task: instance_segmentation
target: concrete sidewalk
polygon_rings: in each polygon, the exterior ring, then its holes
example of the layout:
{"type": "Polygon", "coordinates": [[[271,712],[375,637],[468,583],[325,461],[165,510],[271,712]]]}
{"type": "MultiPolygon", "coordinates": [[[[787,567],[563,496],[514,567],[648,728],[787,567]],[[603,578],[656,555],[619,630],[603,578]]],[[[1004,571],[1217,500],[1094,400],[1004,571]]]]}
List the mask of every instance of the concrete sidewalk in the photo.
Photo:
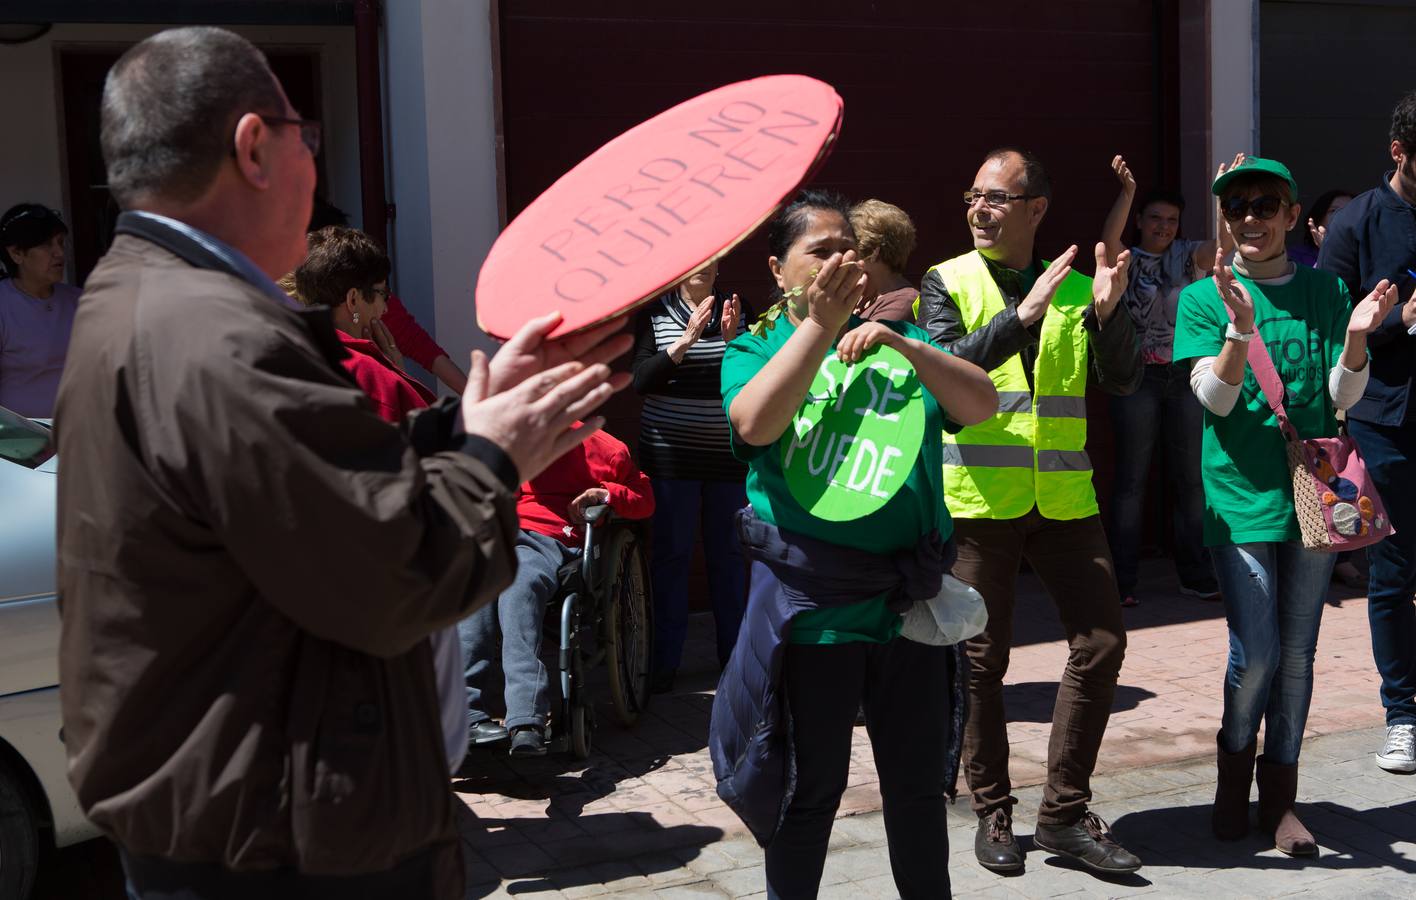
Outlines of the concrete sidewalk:
{"type": "MultiPolygon", "coordinates": [[[[1136,770],[1095,779],[1096,811],[1110,822],[1119,840],[1144,860],[1146,867],[1134,876],[1105,880],[1033,848],[1029,836],[1041,789],[1021,789],[1017,829],[1028,860],[1023,874],[1005,877],[986,872],[973,861],[972,843],[976,819],[962,802],[951,808],[950,867],[955,896],[986,898],[1104,897],[1247,898],[1298,897],[1386,900],[1416,896],[1416,777],[1382,773],[1371,760],[1384,732],[1380,727],[1312,739],[1304,746],[1299,813],[1318,839],[1322,851],[1316,859],[1298,860],[1283,856],[1260,833],[1236,843],[1221,843],[1210,837],[1208,819],[1213,792],[1213,761],[1208,759],[1136,770]]],[[[484,884],[468,896],[720,898],[765,896],[761,852],[749,838],[735,835],[710,844],[618,862],[556,870],[542,876],[484,884]]],[[[836,821],[820,897],[846,900],[898,897],[890,872],[881,814],[867,813],[836,821]]]]}

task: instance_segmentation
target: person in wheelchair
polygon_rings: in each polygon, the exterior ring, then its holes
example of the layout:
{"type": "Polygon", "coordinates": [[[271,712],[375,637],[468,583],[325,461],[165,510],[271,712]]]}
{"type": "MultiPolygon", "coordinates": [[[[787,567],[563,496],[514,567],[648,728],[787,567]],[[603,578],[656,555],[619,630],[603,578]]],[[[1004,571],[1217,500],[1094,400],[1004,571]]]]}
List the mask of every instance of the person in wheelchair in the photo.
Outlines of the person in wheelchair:
{"type": "Polygon", "coordinates": [[[649,479],[635,465],[625,444],[601,430],[551,465],[541,475],[522,485],[517,505],[521,529],[516,548],[518,566],[513,582],[495,601],[462,621],[458,626],[463,652],[469,723],[469,744],[473,746],[497,742],[510,736],[511,756],[540,756],[546,753],[546,728],[550,706],[548,673],[540,658],[543,619],[546,606],[559,590],[558,574],[563,565],[577,557],[587,508],[607,504],[615,516],[627,519],[645,519],[654,512],[654,498],[649,479]],[[504,680],[505,719],[498,725],[488,710],[487,695],[496,668],[498,631],[501,637],[500,662],[504,680]]]}

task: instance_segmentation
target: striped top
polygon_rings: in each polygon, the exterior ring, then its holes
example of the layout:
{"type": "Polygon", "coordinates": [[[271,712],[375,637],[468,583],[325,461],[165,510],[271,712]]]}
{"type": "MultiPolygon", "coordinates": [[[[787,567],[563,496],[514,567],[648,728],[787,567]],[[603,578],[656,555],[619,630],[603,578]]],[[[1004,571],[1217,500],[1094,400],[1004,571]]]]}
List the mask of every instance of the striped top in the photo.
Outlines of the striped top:
{"type": "Polygon", "coordinates": [[[640,467],[653,478],[723,481],[743,481],[747,468],[732,455],[728,422],[723,410],[719,372],[726,345],[719,330],[701,337],[676,365],[667,351],[685,332],[690,312],[674,289],[644,307],[636,320],[636,338],[632,376],[636,391],[644,396],[639,447],[640,467]]]}

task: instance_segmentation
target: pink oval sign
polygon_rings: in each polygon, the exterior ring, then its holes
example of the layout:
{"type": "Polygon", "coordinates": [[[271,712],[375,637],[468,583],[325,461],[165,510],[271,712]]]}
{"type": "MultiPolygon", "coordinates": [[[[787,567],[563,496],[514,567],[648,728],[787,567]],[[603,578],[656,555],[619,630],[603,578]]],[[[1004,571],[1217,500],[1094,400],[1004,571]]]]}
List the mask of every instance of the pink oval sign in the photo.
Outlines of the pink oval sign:
{"type": "Polygon", "coordinates": [[[559,309],[565,318],[554,334],[562,335],[597,324],[654,297],[709,260],[724,255],[774,213],[781,203],[825,158],[840,127],[843,104],[831,85],[802,75],[776,75],[728,85],[686,101],[618,136],[565,174],[510,223],[496,241],[480,271],[476,292],[477,322],[486,333],[505,340],[531,318],[559,309]]]}

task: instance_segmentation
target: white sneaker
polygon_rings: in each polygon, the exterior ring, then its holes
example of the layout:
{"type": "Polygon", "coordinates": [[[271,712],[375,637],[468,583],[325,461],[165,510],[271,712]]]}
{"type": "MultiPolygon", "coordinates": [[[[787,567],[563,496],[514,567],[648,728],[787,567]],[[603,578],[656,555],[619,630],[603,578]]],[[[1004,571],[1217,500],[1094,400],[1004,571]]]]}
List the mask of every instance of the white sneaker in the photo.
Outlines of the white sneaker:
{"type": "Polygon", "coordinates": [[[1378,767],[1391,772],[1407,773],[1416,772],[1416,724],[1400,724],[1388,727],[1386,740],[1382,751],[1375,756],[1378,767]]]}

